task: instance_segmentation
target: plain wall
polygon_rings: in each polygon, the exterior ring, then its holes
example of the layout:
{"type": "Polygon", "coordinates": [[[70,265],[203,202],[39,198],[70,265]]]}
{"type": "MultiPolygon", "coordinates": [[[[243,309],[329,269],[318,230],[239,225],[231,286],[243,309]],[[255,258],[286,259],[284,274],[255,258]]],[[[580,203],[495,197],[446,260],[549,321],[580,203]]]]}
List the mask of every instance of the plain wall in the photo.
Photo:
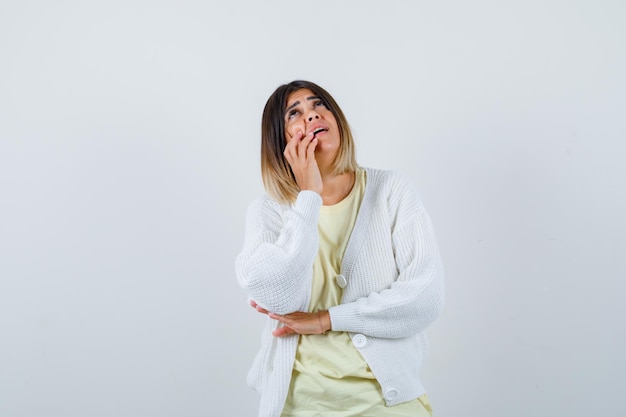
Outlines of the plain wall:
{"type": "Polygon", "coordinates": [[[0,1],[0,417],[88,417],[255,416],[259,397],[245,385],[245,374],[259,346],[262,318],[245,304],[247,296],[235,283],[234,260],[242,245],[245,209],[262,191],[259,167],[260,115],[266,99],[278,85],[299,78],[314,80],[335,95],[353,127],[361,165],[398,170],[410,176],[433,220],[446,267],[447,305],[444,313],[427,332],[432,347],[422,375],[437,416],[623,416],[626,412],[621,392],[626,384],[625,268],[626,158],[626,4],[622,1],[265,1],[0,1]]]}

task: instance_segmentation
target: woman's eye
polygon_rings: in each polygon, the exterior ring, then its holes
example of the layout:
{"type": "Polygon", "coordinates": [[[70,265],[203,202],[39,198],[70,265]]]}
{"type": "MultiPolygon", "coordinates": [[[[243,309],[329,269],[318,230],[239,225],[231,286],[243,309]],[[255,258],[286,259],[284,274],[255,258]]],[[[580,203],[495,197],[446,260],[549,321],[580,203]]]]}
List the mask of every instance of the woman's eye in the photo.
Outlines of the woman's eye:
{"type": "Polygon", "coordinates": [[[315,107],[324,106],[325,106],[324,102],[320,100],[317,100],[314,104],[315,107]]]}
{"type": "Polygon", "coordinates": [[[287,117],[288,119],[292,119],[294,117],[298,114],[298,111],[296,110],[291,110],[290,112],[289,110],[287,117]]]}

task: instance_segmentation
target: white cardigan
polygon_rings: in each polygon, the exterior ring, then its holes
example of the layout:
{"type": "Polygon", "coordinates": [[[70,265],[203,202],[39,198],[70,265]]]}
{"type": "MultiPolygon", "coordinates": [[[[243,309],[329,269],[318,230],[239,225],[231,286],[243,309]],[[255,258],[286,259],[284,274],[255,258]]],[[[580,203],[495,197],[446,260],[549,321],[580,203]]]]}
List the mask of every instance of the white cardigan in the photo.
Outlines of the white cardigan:
{"type": "MultiPolygon", "coordinates": [[[[329,308],[332,330],[349,332],[355,346],[365,359],[380,385],[387,405],[391,406],[417,398],[425,392],[420,380],[419,371],[428,347],[423,331],[441,312],[444,301],[443,270],[436,241],[429,217],[406,178],[395,172],[366,168],[366,186],[359,212],[343,258],[341,273],[347,282],[340,305],[329,308]]],[[[311,294],[312,265],[318,249],[318,218],[322,201],[320,195],[311,191],[301,191],[293,205],[279,204],[267,196],[255,200],[248,209],[243,250],[236,259],[236,272],[239,283],[260,306],[279,315],[297,311],[307,311],[311,294]]],[[[248,383],[261,393],[260,417],[279,417],[288,392],[299,335],[275,338],[270,334],[280,323],[268,318],[262,337],[261,348],[248,375],[248,383]]]]}

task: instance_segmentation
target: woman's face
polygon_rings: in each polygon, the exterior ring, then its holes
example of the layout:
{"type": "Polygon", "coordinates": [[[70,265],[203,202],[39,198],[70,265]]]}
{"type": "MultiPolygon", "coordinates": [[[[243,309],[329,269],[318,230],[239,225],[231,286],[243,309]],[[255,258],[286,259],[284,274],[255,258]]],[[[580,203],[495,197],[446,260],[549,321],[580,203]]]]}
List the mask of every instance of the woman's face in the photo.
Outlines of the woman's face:
{"type": "Polygon", "coordinates": [[[324,152],[331,160],[338,151],[340,143],[340,135],[337,123],[335,118],[331,111],[327,109],[323,101],[308,89],[299,89],[288,96],[284,117],[285,125],[285,136],[287,142],[297,135],[299,131],[305,136],[313,131],[315,136],[318,140],[318,144],[316,148],[316,160],[324,152]]]}

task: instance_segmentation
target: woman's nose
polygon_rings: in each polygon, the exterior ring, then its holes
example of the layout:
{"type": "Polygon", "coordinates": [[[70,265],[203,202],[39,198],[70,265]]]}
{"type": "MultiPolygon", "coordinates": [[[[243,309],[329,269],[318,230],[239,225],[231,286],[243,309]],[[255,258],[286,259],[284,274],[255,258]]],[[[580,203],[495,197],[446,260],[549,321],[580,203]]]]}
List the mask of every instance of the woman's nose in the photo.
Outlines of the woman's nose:
{"type": "Polygon", "coordinates": [[[309,123],[310,122],[314,119],[319,119],[319,115],[317,113],[313,112],[309,113],[309,114],[307,119],[309,123]]]}

